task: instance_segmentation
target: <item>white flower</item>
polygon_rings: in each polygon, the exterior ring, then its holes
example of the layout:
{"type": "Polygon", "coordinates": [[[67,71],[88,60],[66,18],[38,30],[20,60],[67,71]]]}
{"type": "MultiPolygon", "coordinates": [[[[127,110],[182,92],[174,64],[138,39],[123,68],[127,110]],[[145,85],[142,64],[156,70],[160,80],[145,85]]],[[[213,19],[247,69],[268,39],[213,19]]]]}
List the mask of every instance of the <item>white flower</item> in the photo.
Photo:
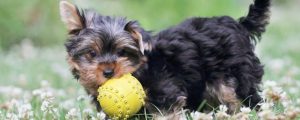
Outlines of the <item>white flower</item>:
{"type": "Polygon", "coordinates": [[[286,94],[282,89],[281,87],[277,87],[279,86],[273,81],[266,81],[264,84],[264,89],[261,94],[264,100],[267,100],[268,102],[273,101],[271,102],[277,101],[275,102],[280,101],[281,101],[281,102],[287,99],[287,95],[286,94]]]}
{"type": "Polygon", "coordinates": [[[106,115],[105,113],[101,111],[102,112],[98,112],[96,115],[96,118],[100,120],[101,120],[105,119],[106,115]]]}
{"type": "Polygon", "coordinates": [[[65,117],[67,120],[79,119],[80,118],[80,114],[78,110],[75,108],[73,108],[69,111],[68,112],[65,117]]]}
{"type": "Polygon", "coordinates": [[[231,119],[236,120],[250,120],[251,113],[250,115],[251,109],[248,107],[241,107],[240,110],[241,112],[238,113],[233,115],[231,118],[231,119]]]}
{"type": "Polygon", "coordinates": [[[228,109],[226,105],[220,105],[219,107],[219,111],[222,112],[226,112],[228,109]]]}
{"type": "Polygon", "coordinates": [[[54,119],[58,117],[58,110],[54,105],[54,96],[53,98],[52,94],[48,94],[46,91],[46,93],[42,93],[41,96],[43,99],[41,107],[41,111],[43,111],[44,116],[47,115],[51,115],[54,119]]]}
{"type": "Polygon", "coordinates": [[[247,114],[251,112],[251,109],[248,107],[241,107],[240,110],[241,112],[247,114]]]}
{"type": "Polygon", "coordinates": [[[228,119],[230,117],[226,112],[228,109],[226,105],[220,105],[219,107],[219,111],[217,111],[216,116],[217,119],[220,120],[228,119]]]}
{"type": "Polygon", "coordinates": [[[18,109],[18,117],[22,119],[29,119],[33,117],[33,113],[31,104],[27,103],[26,103],[24,104],[23,104],[17,107],[18,109]]]}
{"type": "Polygon", "coordinates": [[[195,120],[213,120],[212,114],[214,114],[212,112],[207,114],[196,111],[194,112],[192,112],[191,115],[192,119],[195,120]]]}
{"type": "Polygon", "coordinates": [[[41,106],[41,110],[44,112],[46,112],[50,111],[49,108],[50,110],[52,106],[50,102],[51,101],[43,101],[41,106]]]}

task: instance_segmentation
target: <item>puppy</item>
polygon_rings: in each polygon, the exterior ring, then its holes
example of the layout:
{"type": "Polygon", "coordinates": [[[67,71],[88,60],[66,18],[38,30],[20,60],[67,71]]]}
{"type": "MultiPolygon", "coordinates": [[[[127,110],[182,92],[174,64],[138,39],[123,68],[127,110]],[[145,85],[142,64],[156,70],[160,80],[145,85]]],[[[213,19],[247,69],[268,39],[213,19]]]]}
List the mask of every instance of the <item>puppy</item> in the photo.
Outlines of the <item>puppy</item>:
{"type": "Polygon", "coordinates": [[[183,108],[192,110],[196,110],[203,101],[207,101],[207,105],[214,106],[225,104],[229,108],[228,113],[232,113],[237,110],[243,105],[253,108],[262,100],[258,94],[259,88],[264,71],[262,65],[254,52],[255,45],[264,31],[269,19],[269,14],[270,0],[256,0],[250,5],[249,14],[237,20],[227,16],[207,18],[196,17],[188,19],[177,25],[164,30],[160,32],[156,35],[152,35],[139,26],[136,21],[128,21],[122,17],[113,17],[101,15],[91,10],[80,10],[72,4],[66,1],[60,1],[60,11],[61,17],[67,28],[69,35],[65,45],[68,54],[67,59],[72,71],[73,75],[93,98],[98,110],[102,110],[96,99],[98,95],[97,89],[110,78],[115,77],[119,77],[126,73],[132,73],[141,83],[147,92],[146,107],[150,112],[157,112],[156,108],[167,113],[174,112],[183,108]]]}

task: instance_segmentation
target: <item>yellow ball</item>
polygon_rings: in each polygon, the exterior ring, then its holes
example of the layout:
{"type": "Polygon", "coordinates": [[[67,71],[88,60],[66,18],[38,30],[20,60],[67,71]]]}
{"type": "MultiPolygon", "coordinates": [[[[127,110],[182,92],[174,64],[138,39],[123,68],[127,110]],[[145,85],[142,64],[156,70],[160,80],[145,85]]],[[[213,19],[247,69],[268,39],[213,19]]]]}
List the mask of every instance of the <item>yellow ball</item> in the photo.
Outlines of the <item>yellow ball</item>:
{"type": "Polygon", "coordinates": [[[114,78],[107,81],[98,89],[99,95],[97,98],[103,111],[110,117],[116,119],[124,119],[128,118],[138,112],[144,104],[145,93],[142,86],[137,79],[130,74],[126,74],[118,78],[114,78]]]}

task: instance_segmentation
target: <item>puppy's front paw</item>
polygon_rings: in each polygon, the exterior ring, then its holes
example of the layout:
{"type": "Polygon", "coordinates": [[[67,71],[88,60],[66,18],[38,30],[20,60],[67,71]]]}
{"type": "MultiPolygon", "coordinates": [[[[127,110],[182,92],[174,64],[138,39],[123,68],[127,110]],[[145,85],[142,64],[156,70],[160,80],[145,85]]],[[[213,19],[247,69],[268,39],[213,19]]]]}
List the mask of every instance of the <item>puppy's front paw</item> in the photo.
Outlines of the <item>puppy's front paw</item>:
{"type": "Polygon", "coordinates": [[[174,103],[172,108],[173,108],[174,111],[180,110],[184,107],[186,106],[186,102],[187,98],[186,96],[178,96],[176,99],[175,103],[174,103]]]}

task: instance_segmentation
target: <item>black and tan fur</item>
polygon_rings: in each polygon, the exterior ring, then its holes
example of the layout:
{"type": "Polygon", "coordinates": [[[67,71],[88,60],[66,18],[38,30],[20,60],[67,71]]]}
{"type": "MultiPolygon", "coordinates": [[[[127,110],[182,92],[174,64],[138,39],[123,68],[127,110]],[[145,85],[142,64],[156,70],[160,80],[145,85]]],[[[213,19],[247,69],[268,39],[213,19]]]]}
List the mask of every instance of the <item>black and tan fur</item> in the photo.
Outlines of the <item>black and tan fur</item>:
{"type": "MultiPolygon", "coordinates": [[[[207,18],[196,17],[188,19],[177,25],[164,30],[155,35],[152,35],[139,26],[136,21],[128,21],[124,18],[118,17],[103,16],[91,10],[80,10],[70,3],[65,1],[60,2],[61,17],[69,32],[69,37],[65,44],[68,54],[68,61],[71,67],[72,72],[89,94],[96,98],[97,94],[97,88],[110,78],[119,76],[126,73],[131,73],[140,81],[147,92],[146,107],[150,112],[155,112],[153,105],[164,111],[172,112],[182,108],[196,110],[203,100],[207,100],[209,104],[215,105],[224,104],[229,107],[229,113],[233,113],[242,105],[254,107],[262,100],[258,94],[259,88],[264,71],[263,66],[254,52],[256,40],[261,38],[261,34],[265,31],[265,26],[268,24],[270,0],[254,0],[254,4],[250,5],[250,7],[248,15],[237,20],[227,16],[207,18]]],[[[95,99],[98,108],[101,108],[95,99]]]]}

